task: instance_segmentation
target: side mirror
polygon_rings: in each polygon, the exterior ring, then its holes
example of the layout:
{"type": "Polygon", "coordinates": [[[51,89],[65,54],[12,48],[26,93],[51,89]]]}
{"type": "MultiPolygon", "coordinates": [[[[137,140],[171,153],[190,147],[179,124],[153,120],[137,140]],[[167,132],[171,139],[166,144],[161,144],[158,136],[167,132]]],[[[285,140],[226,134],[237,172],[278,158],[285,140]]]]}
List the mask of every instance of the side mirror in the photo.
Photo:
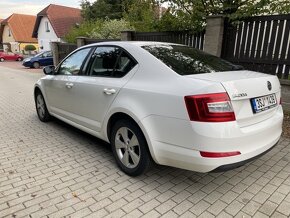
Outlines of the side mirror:
{"type": "Polygon", "coordinates": [[[47,66],[43,68],[44,75],[45,74],[47,75],[51,75],[55,74],[55,66],[51,65],[49,66],[47,66]]]}

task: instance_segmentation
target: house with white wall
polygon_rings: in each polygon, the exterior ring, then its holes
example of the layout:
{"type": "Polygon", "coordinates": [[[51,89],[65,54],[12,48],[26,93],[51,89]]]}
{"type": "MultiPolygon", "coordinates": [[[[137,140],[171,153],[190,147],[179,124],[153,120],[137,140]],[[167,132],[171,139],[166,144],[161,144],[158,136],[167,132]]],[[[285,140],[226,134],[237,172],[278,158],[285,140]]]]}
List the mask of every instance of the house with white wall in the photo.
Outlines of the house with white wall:
{"type": "Polygon", "coordinates": [[[37,16],[33,32],[33,37],[38,39],[40,51],[45,51],[50,50],[50,42],[64,42],[64,38],[66,34],[70,31],[70,29],[79,24],[82,20],[81,13],[80,9],[63,6],[59,5],[51,4],[45,8],[37,14],[37,16]]]}

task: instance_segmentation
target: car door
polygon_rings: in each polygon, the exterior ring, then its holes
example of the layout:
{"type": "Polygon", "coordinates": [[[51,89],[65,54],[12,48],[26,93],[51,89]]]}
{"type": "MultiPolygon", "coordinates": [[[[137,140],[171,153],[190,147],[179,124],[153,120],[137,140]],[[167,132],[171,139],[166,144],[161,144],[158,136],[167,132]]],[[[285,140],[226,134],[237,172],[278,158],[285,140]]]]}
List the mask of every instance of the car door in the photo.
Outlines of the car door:
{"type": "Polygon", "coordinates": [[[74,121],[81,125],[94,131],[99,132],[105,116],[110,106],[118,94],[119,90],[125,85],[134,73],[136,69],[137,62],[125,51],[122,48],[113,46],[98,46],[91,58],[87,70],[87,76],[78,76],[74,82],[73,90],[75,101],[72,102],[72,113],[74,113],[74,121]]]}
{"type": "Polygon", "coordinates": [[[92,48],[90,47],[88,48],[84,48],[75,52],[65,59],[60,65],[56,71],[56,75],[46,76],[44,80],[43,79],[45,92],[49,108],[51,113],[58,115],[66,119],[73,120],[74,114],[74,107],[75,103],[79,100],[75,97],[75,91],[77,87],[74,87],[74,83],[77,79],[77,77],[83,74],[83,67],[89,55],[92,48]]]}
{"type": "Polygon", "coordinates": [[[14,53],[10,52],[8,52],[6,56],[6,60],[16,60],[15,57],[16,57],[14,53]]]}
{"type": "Polygon", "coordinates": [[[53,62],[52,53],[50,51],[43,53],[43,54],[40,60],[40,64],[43,66],[53,65],[53,62]]]}

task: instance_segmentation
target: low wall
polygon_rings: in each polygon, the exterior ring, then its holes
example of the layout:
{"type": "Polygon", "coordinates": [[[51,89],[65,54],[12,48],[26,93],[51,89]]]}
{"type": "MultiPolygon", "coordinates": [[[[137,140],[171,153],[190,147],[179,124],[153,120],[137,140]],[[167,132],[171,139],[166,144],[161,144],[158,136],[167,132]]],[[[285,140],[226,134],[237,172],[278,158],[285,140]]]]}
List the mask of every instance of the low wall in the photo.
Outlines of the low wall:
{"type": "Polygon", "coordinates": [[[290,80],[280,80],[281,85],[282,89],[282,103],[284,111],[290,112],[290,80]]]}

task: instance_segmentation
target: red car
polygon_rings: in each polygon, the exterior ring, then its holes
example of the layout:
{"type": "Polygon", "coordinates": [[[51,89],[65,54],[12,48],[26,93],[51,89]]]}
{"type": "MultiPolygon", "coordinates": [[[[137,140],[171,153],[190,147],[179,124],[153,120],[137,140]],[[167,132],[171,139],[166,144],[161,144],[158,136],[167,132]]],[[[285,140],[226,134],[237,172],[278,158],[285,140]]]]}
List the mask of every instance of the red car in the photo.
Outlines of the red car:
{"type": "Polygon", "coordinates": [[[2,62],[6,60],[22,61],[23,60],[23,56],[18,54],[15,54],[11,52],[0,52],[0,62],[2,62]]]}

